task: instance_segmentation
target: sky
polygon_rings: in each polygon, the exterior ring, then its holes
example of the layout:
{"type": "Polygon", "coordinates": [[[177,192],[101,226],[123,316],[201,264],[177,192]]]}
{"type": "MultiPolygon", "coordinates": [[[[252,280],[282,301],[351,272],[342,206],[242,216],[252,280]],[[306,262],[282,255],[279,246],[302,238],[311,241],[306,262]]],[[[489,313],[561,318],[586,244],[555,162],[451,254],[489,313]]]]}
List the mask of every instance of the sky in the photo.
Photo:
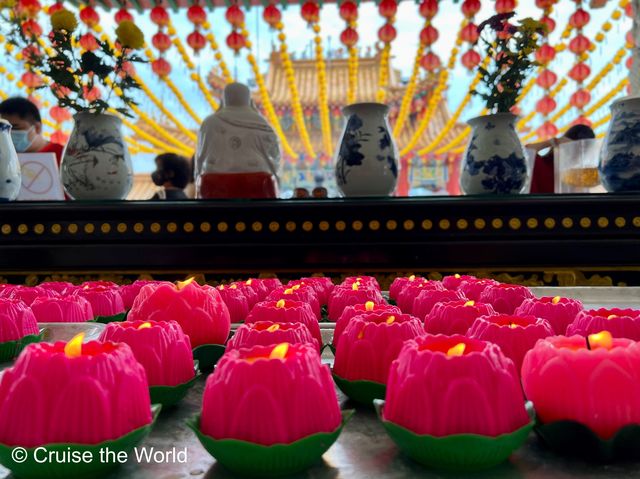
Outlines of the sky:
{"type": "MultiPolygon", "coordinates": [[[[392,47],[392,67],[400,71],[404,80],[408,79],[413,65],[419,34],[424,22],[418,13],[417,4],[412,1],[402,1],[395,20],[398,36],[392,47]]],[[[440,37],[434,49],[446,64],[455,40],[453,32],[458,30],[462,19],[459,3],[454,4],[452,0],[442,0],[433,25],[440,31],[440,37]]],[[[208,11],[208,19],[230,69],[240,82],[252,81],[252,74],[244,55],[237,57],[225,46],[225,38],[232,29],[224,18],[225,8],[208,11]]],[[[246,12],[246,21],[255,54],[264,74],[272,44],[277,43],[276,35],[262,19],[263,7],[253,7],[246,12]]],[[[201,118],[211,113],[209,106],[195,84],[189,78],[188,71],[177,51],[173,47],[165,56],[173,65],[171,78],[201,118]]],[[[283,10],[283,18],[289,51],[299,56],[312,45],[313,33],[300,16],[299,6],[295,5],[283,10]]],[[[604,43],[598,45],[588,62],[594,75],[612,58],[615,51],[624,44],[624,36],[631,27],[631,20],[625,16],[620,20],[615,22],[604,43]]],[[[377,30],[384,23],[374,2],[363,2],[359,8],[358,31],[360,38],[359,46],[364,50],[377,42],[377,30]]],[[[189,128],[197,128],[196,124],[184,111],[169,89],[153,75],[148,64],[137,67],[144,80],[169,109],[176,114],[189,128]]],[[[321,9],[321,24],[325,50],[339,48],[339,36],[345,25],[339,16],[336,4],[324,4],[321,9]]],[[[450,78],[446,99],[451,110],[455,110],[468,91],[473,76],[458,63],[450,78]]],[[[592,38],[618,4],[618,0],[609,0],[607,8],[592,11],[591,23],[585,28],[585,34],[592,38]]],[[[575,7],[573,0],[560,0],[553,15],[559,26],[551,38],[551,44],[557,43],[561,30],[575,7]]],[[[597,101],[627,74],[624,64],[615,69],[593,92],[593,101],[597,101]]],[[[170,13],[178,34],[186,45],[186,37],[194,28],[186,18],[186,9],[170,13]]],[[[215,64],[211,50],[206,50],[193,59],[203,79],[215,64]]],[[[573,55],[567,50],[555,60],[551,67],[562,79],[574,62],[573,55]]],[[[148,11],[141,15],[134,12],[137,25],[141,27],[148,40],[158,28],[148,19],[148,11]]],[[[521,0],[518,9],[518,17],[532,16],[538,18],[540,13],[533,0],[521,0]]],[[[113,13],[100,10],[102,28],[112,34],[115,28],[113,13]]],[[[482,106],[476,98],[461,115],[461,122],[477,115],[482,106]]],[[[483,6],[476,23],[494,14],[494,1],[482,0],[483,6]]],[[[541,96],[541,90],[535,88],[523,105],[524,113],[530,111],[541,96]]],[[[160,112],[143,96],[139,96],[144,111],[152,117],[161,119],[160,112]]],[[[557,99],[559,108],[567,102],[570,94],[576,90],[569,85],[557,99]]],[[[17,88],[3,77],[0,81],[0,88],[9,93],[17,93],[17,88]]],[[[595,121],[608,113],[608,108],[603,108],[592,117],[595,121]]],[[[574,118],[568,113],[557,125],[562,126],[574,118]]],[[[41,24],[46,24],[47,18],[41,18],[41,24]]]]}

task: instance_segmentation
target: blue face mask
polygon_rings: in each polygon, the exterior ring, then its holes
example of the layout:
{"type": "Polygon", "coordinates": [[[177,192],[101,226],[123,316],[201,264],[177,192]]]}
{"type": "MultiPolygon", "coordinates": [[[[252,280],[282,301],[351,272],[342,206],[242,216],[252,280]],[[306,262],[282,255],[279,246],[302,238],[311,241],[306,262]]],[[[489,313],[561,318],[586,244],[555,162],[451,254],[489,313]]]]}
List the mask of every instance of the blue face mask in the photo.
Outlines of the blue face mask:
{"type": "Polygon", "coordinates": [[[33,139],[29,140],[29,134],[33,127],[26,130],[15,130],[11,131],[11,138],[15,148],[18,153],[26,152],[33,142],[33,139]]]}

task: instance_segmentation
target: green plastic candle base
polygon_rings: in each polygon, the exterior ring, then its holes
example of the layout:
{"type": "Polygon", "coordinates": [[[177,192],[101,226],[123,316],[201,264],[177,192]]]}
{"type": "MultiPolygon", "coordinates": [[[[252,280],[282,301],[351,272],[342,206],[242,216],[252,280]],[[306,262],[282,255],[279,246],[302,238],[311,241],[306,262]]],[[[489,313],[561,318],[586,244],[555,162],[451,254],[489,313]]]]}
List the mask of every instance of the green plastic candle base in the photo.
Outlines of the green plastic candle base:
{"type": "Polygon", "coordinates": [[[59,443],[43,445],[39,448],[21,448],[0,444],[0,464],[11,470],[14,476],[21,479],[94,479],[105,476],[121,464],[117,459],[119,451],[128,453],[147,436],[156,420],[161,409],[161,405],[152,405],[152,422],[115,440],[107,441],[93,445],[59,443]],[[47,453],[57,453],[57,457],[78,457],[79,461],[50,461],[42,462],[43,449],[47,453]],[[15,451],[19,451],[21,455],[17,455],[15,451]]]}
{"type": "Polygon", "coordinates": [[[382,412],[384,401],[376,399],[375,406],[378,414],[388,434],[403,452],[417,462],[430,468],[459,472],[468,472],[485,470],[496,466],[505,461],[512,453],[523,445],[534,425],[534,420],[512,433],[493,437],[474,434],[458,434],[441,437],[426,435],[418,435],[398,425],[383,419],[382,412]]]}
{"type": "Polygon", "coordinates": [[[200,415],[196,416],[187,422],[188,426],[193,429],[205,449],[221,464],[234,473],[246,476],[263,477],[272,477],[293,474],[304,470],[315,464],[337,439],[342,429],[353,414],[353,410],[342,411],[342,423],[334,432],[314,434],[288,444],[278,444],[267,446],[239,440],[229,439],[217,440],[200,432],[200,415]]]}
{"type": "Polygon", "coordinates": [[[218,344],[204,344],[193,349],[193,359],[199,361],[199,367],[201,371],[208,371],[212,370],[225,351],[225,346],[218,344]]]}
{"type": "Polygon", "coordinates": [[[190,381],[174,386],[150,386],[149,388],[151,403],[154,404],[161,404],[163,409],[164,410],[175,405],[185,397],[191,387],[195,384],[201,374],[197,371],[195,375],[190,381]]]}
{"type": "Polygon", "coordinates": [[[363,380],[357,380],[355,381],[347,380],[333,373],[333,378],[336,384],[339,388],[349,399],[369,407],[373,407],[373,401],[376,399],[384,399],[386,392],[386,385],[381,383],[363,380]]]}
{"type": "Polygon", "coordinates": [[[8,362],[17,357],[24,347],[32,343],[36,343],[42,341],[43,335],[42,331],[39,335],[28,335],[18,340],[4,342],[0,343],[0,362],[8,362]]]}
{"type": "Polygon", "coordinates": [[[616,460],[640,460],[640,425],[629,425],[622,428],[612,437],[607,440],[601,438],[593,431],[582,423],[567,420],[544,424],[538,423],[534,430],[543,443],[551,450],[559,454],[576,457],[593,462],[610,462],[616,460]]]}
{"type": "Polygon", "coordinates": [[[95,316],[94,321],[99,323],[106,324],[110,323],[111,322],[120,322],[125,321],[127,315],[126,311],[118,314],[110,316],[95,316]]]}

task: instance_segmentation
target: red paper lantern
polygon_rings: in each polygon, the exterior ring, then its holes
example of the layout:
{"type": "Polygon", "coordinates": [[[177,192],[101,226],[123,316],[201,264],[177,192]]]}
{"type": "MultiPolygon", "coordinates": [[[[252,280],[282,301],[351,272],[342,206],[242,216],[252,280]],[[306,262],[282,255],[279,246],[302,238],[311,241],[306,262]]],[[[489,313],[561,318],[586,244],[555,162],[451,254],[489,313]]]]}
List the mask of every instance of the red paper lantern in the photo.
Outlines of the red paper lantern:
{"type": "Polygon", "coordinates": [[[63,98],[67,97],[71,94],[71,90],[67,87],[60,85],[56,83],[52,83],[50,87],[51,92],[58,98],[63,98]]]}
{"type": "Polygon", "coordinates": [[[42,8],[38,0],[19,0],[17,8],[18,15],[24,18],[36,18],[38,14],[42,8]]]}
{"type": "Polygon", "coordinates": [[[68,110],[56,105],[50,109],[49,113],[52,119],[57,123],[62,123],[71,119],[72,117],[68,110]]]}
{"type": "Polygon", "coordinates": [[[123,8],[121,8],[115,13],[114,17],[115,23],[119,24],[124,21],[128,21],[132,22],[134,21],[133,16],[129,13],[127,9],[123,8]]]}
{"type": "Polygon", "coordinates": [[[90,103],[95,101],[101,98],[102,94],[101,90],[96,86],[94,84],[94,86],[90,88],[87,86],[83,86],[83,97],[90,103]]]}
{"type": "Polygon", "coordinates": [[[397,32],[394,26],[388,23],[384,24],[378,31],[378,37],[381,41],[385,43],[389,43],[393,41],[397,36],[397,32]]]}
{"type": "Polygon", "coordinates": [[[134,64],[131,62],[124,62],[121,69],[118,73],[119,76],[122,77],[128,76],[132,77],[136,76],[136,70],[134,64]]]}
{"type": "Polygon", "coordinates": [[[439,33],[437,29],[431,25],[428,25],[422,29],[420,33],[420,41],[423,45],[427,47],[433,45],[437,41],[439,37],[439,33]]]}
{"type": "Polygon", "coordinates": [[[582,8],[579,8],[571,15],[569,21],[570,25],[577,29],[582,28],[588,24],[590,20],[590,14],[582,8]]]}
{"type": "Polygon", "coordinates": [[[556,51],[554,47],[553,47],[548,44],[543,44],[536,52],[535,56],[537,61],[542,65],[546,65],[553,61],[556,55],[556,51]]]}
{"type": "Polygon", "coordinates": [[[207,41],[204,35],[202,35],[199,31],[195,30],[188,35],[186,40],[188,45],[197,53],[206,46],[207,41]]]}
{"type": "Polygon", "coordinates": [[[161,27],[169,25],[170,19],[169,14],[165,8],[161,6],[157,6],[152,8],[150,14],[150,18],[153,23],[161,27]]]}
{"type": "Polygon", "coordinates": [[[631,1],[629,1],[626,5],[624,9],[625,11],[625,13],[628,17],[633,18],[634,16],[633,5],[631,1]]]}
{"type": "Polygon", "coordinates": [[[379,3],[378,7],[380,15],[388,20],[392,18],[396,15],[398,6],[396,0],[383,0],[379,3]]]}
{"type": "Polygon", "coordinates": [[[515,10],[516,6],[516,1],[514,0],[496,0],[495,7],[496,12],[500,14],[504,14],[507,13],[512,12],[515,10]]]}
{"type": "Polygon", "coordinates": [[[245,20],[245,16],[241,8],[237,5],[231,5],[225,13],[225,18],[233,27],[238,28],[243,24],[245,20]]]}
{"type": "Polygon", "coordinates": [[[463,41],[468,43],[475,44],[479,37],[478,28],[475,24],[470,22],[462,29],[460,34],[463,41]]]}
{"type": "Polygon", "coordinates": [[[432,52],[428,52],[428,53],[424,55],[420,61],[422,68],[429,72],[433,72],[439,69],[441,65],[441,61],[437,54],[432,52]]]}
{"type": "Polygon", "coordinates": [[[245,37],[236,31],[232,31],[226,38],[226,43],[229,48],[233,50],[237,54],[245,46],[246,42],[245,37]]]}
{"type": "Polygon", "coordinates": [[[469,19],[475,16],[479,12],[481,8],[481,4],[480,0],[465,0],[462,4],[462,12],[465,17],[469,19]]]}
{"type": "Polygon", "coordinates": [[[556,27],[556,22],[552,18],[548,16],[545,16],[540,19],[541,23],[546,26],[547,32],[549,34],[553,33],[556,27]]]}
{"type": "Polygon", "coordinates": [[[63,4],[59,1],[48,7],[47,12],[48,15],[51,15],[57,11],[63,10],[64,8],[63,4]]]}
{"type": "Polygon", "coordinates": [[[552,87],[557,82],[558,78],[556,74],[552,70],[545,69],[536,79],[536,84],[540,87],[544,89],[548,89],[552,87]]]}
{"type": "Polygon", "coordinates": [[[569,49],[573,54],[579,55],[588,51],[591,45],[591,42],[585,35],[579,34],[571,40],[569,44],[569,49]]]}
{"type": "Polygon", "coordinates": [[[590,103],[591,99],[591,95],[589,91],[585,89],[580,89],[571,95],[570,100],[570,104],[576,108],[581,109],[585,107],[586,105],[590,103]]]}
{"type": "Polygon", "coordinates": [[[543,115],[547,115],[556,109],[557,105],[555,100],[549,96],[545,96],[537,102],[536,107],[536,111],[543,115]]]}
{"type": "Polygon", "coordinates": [[[481,57],[479,53],[472,49],[466,52],[461,58],[461,62],[463,66],[469,70],[473,70],[479,65],[481,61],[481,57]]]}
{"type": "Polygon", "coordinates": [[[27,62],[31,62],[36,58],[42,55],[42,53],[38,45],[34,43],[29,45],[22,49],[21,53],[27,62]]]}
{"type": "Polygon", "coordinates": [[[160,31],[152,36],[152,42],[153,46],[161,52],[168,50],[172,46],[171,38],[165,33],[160,31]]]}
{"type": "Polygon", "coordinates": [[[535,5],[540,9],[546,10],[554,6],[557,0],[536,0],[535,5]]]}
{"type": "Polygon", "coordinates": [[[281,21],[282,15],[279,9],[275,5],[271,4],[266,6],[263,12],[263,20],[273,28],[281,21]]]}
{"type": "Polygon", "coordinates": [[[187,13],[187,18],[195,25],[201,25],[206,22],[207,18],[207,14],[203,7],[197,4],[194,4],[188,8],[187,13]]]}
{"type": "Polygon", "coordinates": [[[304,20],[308,23],[313,23],[318,22],[319,18],[319,7],[315,1],[307,1],[302,5],[301,10],[301,15],[304,20]]]}
{"type": "Polygon", "coordinates": [[[22,23],[22,30],[25,35],[29,37],[38,37],[42,36],[43,32],[42,28],[36,20],[32,19],[28,19],[22,23]]]}
{"type": "Polygon", "coordinates": [[[539,139],[544,139],[553,138],[557,136],[559,132],[558,128],[551,122],[547,121],[542,125],[538,128],[537,132],[539,139]]]}
{"type": "Polygon", "coordinates": [[[159,58],[151,62],[151,66],[154,73],[161,77],[168,76],[171,72],[172,66],[163,58],[159,58]]]}
{"type": "Polygon", "coordinates": [[[590,75],[591,71],[590,67],[584,63],[580,62],[582,63],[575,64],[569,72],[569,77],[573,80],[577,82],[582,82],[590,75]]]}
{"type": "Polygon", "coordinates": [[[626,61],[625,64],[627,69],[631,70],[633,66],[633,56],[629,56],[626,61]]]}
{"type": "Polygon", "coordinates": [[[79,43],[82,48],[88,51],[92,51],[98,49],[99,47],[98,43],[94,35],[90,33],[86,33],[80,37],[79,43]]]}
{"type": "Polygon", "coordinates": [[[86,25],[90,28],[96,26],[100,22],[100,18],[98,13],[94,8],[90,6],[86,6],[80,10],[79,15],[80,20],[86,25]]]}
{"type": "Polygon", "coordinates": [[[35,88],[39,87],[42,83],[41,79],[36,73],[29,71],[26,72],[21,75],[21,80],[24,85],[29,88],[35,88]]]}
{"type": "Polygon", "coordinates": [[[632,46],[635,46],[635,39],[632,31],[628,31],[625,36],[626,43],[632,46]]]}
{"type": "Polygon", "coordinates": [[[430,20],[434,18],[438,12],[438,0],[423,0],[419,7],[419,11],[421,16],[422,16],[426,19],[430,20]]]}
{"type": "Polygon", "coordinates": [[[592,128],[592,122],[587,118],[586,117],[581,115],[577,119],[572,122],[571,126],[582,125],[592,128]]]}
{"type": "Polygon", "coordinates": [[[357,31],[351,27],[347,27],[340,35],[340,40],[342,44],[348,48],[351,48],[356,45],[359,39],[357,31]]]}
{"type": "Polygon", "coordinates": [[[51,134],[50,140],[54,143],[61,145],[66,145],[67,142],[69,137],[64,133],[63,132],[58,130],[51,134]]]}
{"type": "Polygon", "coordinates": [[[354,2],[350,0],[346,0],[340,5],[339,10],[339,14],[342,19],[347,22],[351,22],[357,20],[358,14],[357,6],[354,2]]]}

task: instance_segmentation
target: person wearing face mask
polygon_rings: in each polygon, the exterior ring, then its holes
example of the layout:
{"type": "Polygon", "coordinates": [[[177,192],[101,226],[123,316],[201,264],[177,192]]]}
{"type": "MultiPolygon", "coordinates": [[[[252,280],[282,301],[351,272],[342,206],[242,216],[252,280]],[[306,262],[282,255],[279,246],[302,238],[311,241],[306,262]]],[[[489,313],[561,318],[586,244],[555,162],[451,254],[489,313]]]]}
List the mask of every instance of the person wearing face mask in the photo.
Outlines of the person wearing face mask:
{"type": "Polygon", "coordinates": [[[183,200],[188,198],[184,191],[184,189],[190,181],[192,176],[191,165],[188,159],[173,153],[166,153],[159,155],[155,158],[156,170],[151,173],[151,180],[158,186],[162,186],[163,190],[155,194],[151,199],[183,200]]]}
{"type": "Polygon", "coordinates": [[[18,153],[54,153],[58,166],[61,162],[64,146],[47,141],[42,134],[42,123],[40,113],[36,105],[26,98],[20,97],[12,97],[0,103],[0,117],[12,124],[11,137],[15,148],[18,153]]]}

